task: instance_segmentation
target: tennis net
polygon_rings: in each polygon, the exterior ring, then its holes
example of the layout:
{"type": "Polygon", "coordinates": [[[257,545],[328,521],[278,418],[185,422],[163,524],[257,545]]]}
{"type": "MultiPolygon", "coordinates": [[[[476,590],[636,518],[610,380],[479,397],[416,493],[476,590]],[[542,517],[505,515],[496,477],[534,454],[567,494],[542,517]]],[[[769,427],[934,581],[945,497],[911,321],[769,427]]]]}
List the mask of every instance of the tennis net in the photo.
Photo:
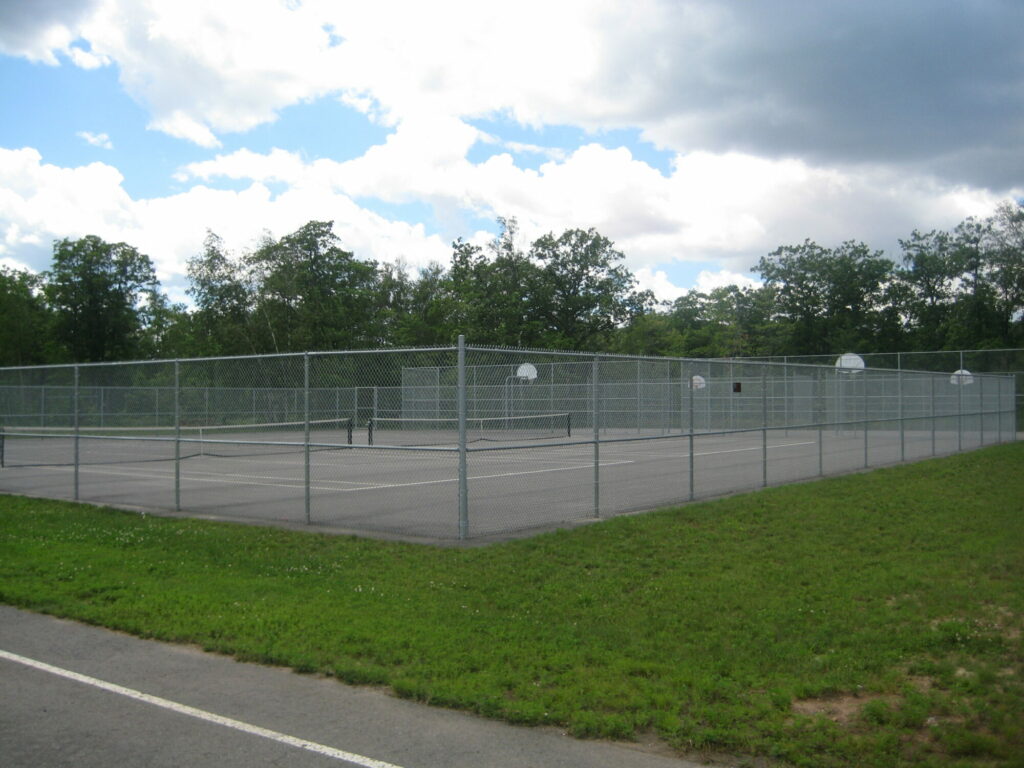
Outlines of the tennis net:
{"type": "MultiPolygon", "coordinates": [[[[533,440],[546,440],[571,437],[571,413],[547,413],[543,414],[497,417],[466,417],[466,442],[502,442],[511,443],[533,440]]],[[[368,420],[367,428],[368,445],[414,446],[419,445],[457,445],[459,436],[459,418],[417,418],[381,417],[368,420]]]]}
{"type": "Polygon", "coordinates": [[[238,457],[305,452],[308,425],[308,442],[311,452],[344,448],[352,444],[354,421],[350,418],[302,421],[248,424],[163,427],[0,427],[0,467],[88,464],[114,464],[210,457],[238,457]]]}

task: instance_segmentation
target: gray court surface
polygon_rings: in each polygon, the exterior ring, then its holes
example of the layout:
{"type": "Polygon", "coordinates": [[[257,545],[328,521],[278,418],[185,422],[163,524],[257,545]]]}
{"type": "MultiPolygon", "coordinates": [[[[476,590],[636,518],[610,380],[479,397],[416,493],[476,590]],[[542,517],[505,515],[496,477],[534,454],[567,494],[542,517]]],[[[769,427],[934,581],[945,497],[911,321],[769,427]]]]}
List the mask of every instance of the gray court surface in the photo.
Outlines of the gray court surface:
{"type": "MultiPolygon", "coordinates": [[[[470,540],[487,541],[698,499],[957,452],[996,441],[997,434],[948,430],[829,430],[780,429],[726,434],[640,434],[626,430],[607,433],[596,447],[591,441],[572,445],[536,442],[525,447],[479,444],[467,455],[470,540]]],[[[190,515],[302,527],[329,532],[352,532],[428,541],[455,541],[459,536],[458,452],[443,446],[428,451],[358,445],[310,453],[308,516],[305,492],[306,459],[301,449],[242,456],[194,455],[179,462],[139,460],[128,454],[110,464],[91,447],[78,467],[59,462],[11,463],[0,471],[0,491],[54,498],[74,498],[77,473],[78,500],[144,510],[180,512],[190,515]]]]}
{"type": "Polygon", "coordinates": [[[239,663],[190,648],[142,640],[113,632],[0,606],[0,650],[20,658],[0,657],[0,761],[7,768],[74,765],[78,768],[108,768],[113,765],[164,767],[188,765],[245,768],[256,766],[387,766],[407,768],[697,768],[696,764],[635,746],[571,739],[554,729],[517,727],[396,699],[377,689],[348,687],[333,680],[295,674],[282,669],[239,663]],[[204,718],[95,686],[99,681],[214,717],[204,718]],[[217,717],[323,747],[315,751],[215,721],[217,717]],[[90,678],[85,682],[25,663],[31,661],[90,678]],[[337,756],[339,752],[353,756],[351,761],[337,756]]]}

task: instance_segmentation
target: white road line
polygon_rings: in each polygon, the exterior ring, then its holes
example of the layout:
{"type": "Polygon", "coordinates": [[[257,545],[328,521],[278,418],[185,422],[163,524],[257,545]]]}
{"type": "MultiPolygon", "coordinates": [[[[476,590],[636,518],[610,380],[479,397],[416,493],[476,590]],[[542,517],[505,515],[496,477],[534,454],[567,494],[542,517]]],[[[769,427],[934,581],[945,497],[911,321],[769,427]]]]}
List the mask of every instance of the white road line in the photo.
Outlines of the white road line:
{"type": "Polygon", "coordinates": [[[341,750],[321,744],[250,724],[101,680],[9,652],[0,649],[0,657],[26,666],[178,713],[278,742],[286,745],[347,762],[365,768],[402,768],[393,764],[341,750]]]}

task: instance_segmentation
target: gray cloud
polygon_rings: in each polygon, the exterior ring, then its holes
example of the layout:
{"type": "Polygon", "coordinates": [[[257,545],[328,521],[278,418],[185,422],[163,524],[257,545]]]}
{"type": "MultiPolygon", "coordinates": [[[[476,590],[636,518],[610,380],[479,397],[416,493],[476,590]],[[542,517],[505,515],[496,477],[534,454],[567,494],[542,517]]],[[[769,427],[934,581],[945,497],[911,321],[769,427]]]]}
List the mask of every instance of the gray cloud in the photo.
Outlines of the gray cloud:
{"type": "Polygon", "coordinates": [[[52,56],[50,44],[54,41],[47,39],[47,32],[57,27],[63,27],[71,31],[98,4],[98,0],[0,0],[0,51],[14,55],[23,55],[39,59],[46,59],[52,56]]]}
{"type": "Polygon", "coordinates": [[[996,190],[1006,190],[1024,180],[1024,5],[1016,0],[861,0],[855,3],[821,3],[792,0],[756,3],[727,0],[674,7],[651,39],[632,41],[608,58],[605,73],[639,112],[651,138],[677,149],[739,150],[760,156],[794,156],[825,164],[871,163],[904,165],[916,172],[996,190]],[[701,7],[714,22],[695,35],[693,9],[701,7]]]}

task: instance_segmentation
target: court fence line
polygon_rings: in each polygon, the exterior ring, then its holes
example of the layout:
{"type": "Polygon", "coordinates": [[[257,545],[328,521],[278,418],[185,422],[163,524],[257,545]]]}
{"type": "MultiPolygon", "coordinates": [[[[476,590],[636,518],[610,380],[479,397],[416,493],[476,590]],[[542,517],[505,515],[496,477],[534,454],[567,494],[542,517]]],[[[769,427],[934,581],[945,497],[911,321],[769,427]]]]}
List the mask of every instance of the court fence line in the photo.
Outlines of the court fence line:
{"type": "Polygon", "coordinates": [[[258,519],[425,539],[500,537],[744,490],[952,453],[1017,439],[1016,383],[1012,375],[968,373],[961,354],[943,372],[845,366],[843,358],[825,361],[667,358],[468,345],[462,337],[451,347],[0,368],[0,491],[233,518],[258,519]]]}

